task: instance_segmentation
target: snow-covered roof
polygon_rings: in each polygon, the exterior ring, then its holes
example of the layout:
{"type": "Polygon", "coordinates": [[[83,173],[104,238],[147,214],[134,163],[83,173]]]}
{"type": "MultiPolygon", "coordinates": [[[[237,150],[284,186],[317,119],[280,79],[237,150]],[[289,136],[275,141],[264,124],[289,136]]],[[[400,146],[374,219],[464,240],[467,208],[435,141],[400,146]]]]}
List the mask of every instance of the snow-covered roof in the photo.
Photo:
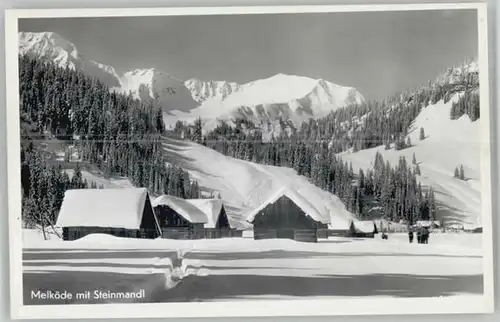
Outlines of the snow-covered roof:
{"type": "Polygon", "coordinates": [[[245,216],[247,222],[252,222],[257,214],[259,213],[269,205],[277,201],[280,197],[285,196],[294,202],[305,214],[309,216],[314,220],[325,224],[330,223],[330,216],[325,216],[319,211],[305,198],[295,191],[284,186],[280,189],[276,191],[276,193],[269,198],[258,207],[248,212],[245,216]]]}
{"type": "Polygon", "coordinates": [[[208,221],[207,215],[197,207],[185,199],[180,198],[168,195],[163,195],[153,200],[152,204],[154,208],[155,207],[163,205],[169,207],[176,212],[185,219],[191,223],[207,223],[208,221]]]}
{"type": "Polygon", "coordinates": [[[146,188],[113,188],[111,189],[74,189],[66,191],[64,197],[56,224],[59,227],[109,227],[129,229],[139,229],[141,224],[143,213],[148,193],[146,188]]]}
{"type": "Polygon", "coordinates": [[[371,233],[374,231],[375,227],[374,222],[372,221],[354,221],[354,225],[355,229],[361,232],[366,233],[371,233]]]}
{"type": "Polygon", "coordinates": [[[203,226],[206,228],[215,228],[216,225],[223,206],[223,203],[221,199],[188,199],[187,201],[202,211],[206,215],[208,222],[203,226]]]}

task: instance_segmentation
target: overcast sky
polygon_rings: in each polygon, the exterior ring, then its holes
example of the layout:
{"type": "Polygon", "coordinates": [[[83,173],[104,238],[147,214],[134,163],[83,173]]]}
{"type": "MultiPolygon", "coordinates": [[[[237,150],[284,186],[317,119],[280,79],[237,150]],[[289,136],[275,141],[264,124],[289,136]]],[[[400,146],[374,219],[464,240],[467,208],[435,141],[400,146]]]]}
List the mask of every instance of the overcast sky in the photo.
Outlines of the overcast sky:
{"type": "Polygon", "coordinates": [[[391,93],[421,84],[435,78],[440,72],[468,58],[476,57],[478,49],[476,10],[375,12],[304,14],[208,16],[42,19],[20,19],[19,31],[53,31],[70,41],[88,58],[121,69],[145,68],[154,67],[165,71],[180,79],[195,77],[205,80],[225,80],[243,83],[281,73],[298,75],[325,79],[338,84],[356,87],[368,99],[380,99],[391,93]]]}

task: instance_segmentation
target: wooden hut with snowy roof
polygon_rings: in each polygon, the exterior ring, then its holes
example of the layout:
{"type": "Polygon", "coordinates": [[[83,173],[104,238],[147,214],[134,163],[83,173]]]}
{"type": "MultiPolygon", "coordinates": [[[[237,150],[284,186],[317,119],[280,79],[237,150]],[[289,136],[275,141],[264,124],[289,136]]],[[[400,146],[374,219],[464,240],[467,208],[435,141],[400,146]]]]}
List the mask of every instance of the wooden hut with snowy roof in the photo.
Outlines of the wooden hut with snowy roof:
{"type": "Polygon", "coordinates": [[[168,195],[163,195],[153,200],[153,206],[162,230],[162,235],[164,238],[179,239],[187,239],[204,238],[204,225],[209,222],[207,215],[197,207],[185,199],[180,198],[168,195]]]}
{"type": "Polygon", "coordinates": [[[207,216],[207,223],[204,224],[205,238],[239,237],[241,238],[242,232],[232,227],[224,206],[223,200],[214,198],[212,199],[188,199],[187,201],[202,211],[207,216]]]}
{"type": "Polygon", "coordinates": [[[63,240],[75,240],[93,233],[109,234],[119,237],[148,238],[156,238],[161,236],[160,226],[153,210],[147,189],[143,188],[116,188],[112,189],[75,189],[66,191],[57,220],[56,226],[63,228],[63,240]]]}
{"type": "Polygon", "coordinates": [[[278,238],[293,239],[298,241],[311,242],[317,242],[318,237],[317,232],[318,228],[326,228],[330,218],[320,213],[308,200],[292,189],[288,189],[285,187],[278,191],[258,207],[249,212],[246,216],[246,220],[253,225],[254,233],[254,239],[267,239],[278,238]]]}

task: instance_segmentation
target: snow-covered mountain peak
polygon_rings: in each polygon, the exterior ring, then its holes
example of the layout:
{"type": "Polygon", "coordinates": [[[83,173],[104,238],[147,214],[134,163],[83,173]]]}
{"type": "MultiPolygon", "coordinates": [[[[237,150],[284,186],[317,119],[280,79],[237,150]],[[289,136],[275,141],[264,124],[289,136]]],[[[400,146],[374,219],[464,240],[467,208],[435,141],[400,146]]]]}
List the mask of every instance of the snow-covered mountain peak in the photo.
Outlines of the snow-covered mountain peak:
{"type": "Polygon", "coordinates": [[[287,74],[283,73],[279,73],[269,77],[261,79],[245,84],[246,87],[258,85],[260,86],[264,85],[276,87],[274,86],[292,86],[303,89],[314,86],[319,80],[307,77],[287,74]]]}
{"type": "Polygon", "coordinates": [[[182,81],[175,78],[168,73],[154,68],[148,68],[146,69],[135,69],[124,73],[120,78],[120,86],[115,89],[125,93],[130,93],[136,98],[145,101],[153,101],[160,106],[166,112],[175,110],[187,112],[197,107],[198,103],[192,98],[191,94],[182,81]]]}
{"type": "Polygon", "coordinates": [[[163,71],[153,67],[151,68],[139,68],[128,71],[124,74],[133,75],[144,76],[148,76],[152,77],[160,75],[163,76],[167,76],[171,78],[173,78],[171,75],[163,71]]]}
{"type": "Polygon", "coordinates": [[[75,64],[79,57],[79,53],[74,45],[57,34],[53,32],[43,32],[39,33],[27,32],[20,32],[18,36],[19,48],[19,54],[25,54],[30,53],[38,56],[38,58],[49,59],[61,67],[65,67],[67,66],[73,69],[76,68],[75,64]]]}
{"type": "MultiPolygon", "coordinates": [[[[322,79],[317,79],[301,76],[280,73],[264,79],[254,81],[244,85],[241,91],[230,96],[226,103],[244,106],[248,106],[261,104],[284,103],[288,103],[295,100],[302,99],[311,94],[315,96],[323,96],[321,100],[324,103],[339,103],[335,105],[345,105],[343,102],[346,96],[352,96],[352,91],[358,92],[355,89],[334,84],[322,79]]],[[[363,97],[358,93],[357,97],[359,101],[363,101],[363,97]]]]}
{"type": "Polygon", "coordinates": [[[182,81],[176,79],[170,74],[155,68],[146,68],[144,69],[135,69],[125,72],[121,77],[124,81],[128,81],[132,78],[139,80],[149,86],[153,85],[154,83],[161,82],[164,80],[170,80],[180,82],[182,81]]]}
{"type": "Polygon", "coordinates": [[[195,78],[191,78],[184,82],[185,86],[189,89],[193,97],[197,102],[201,103],[208,99],[214,99],[223,100],[229,95],[241,89],[241,85],[235,82],[219,81],[209,80],[211,81],[205,81],[195,78]]]}
{"type": "Polygon", "coordinates": [[[52,32],[20,32],[18,36],[19,54],[34,57],[41,60],[51,62],[62,68],[68,68],[80,71],[91,77],[95,77],[107,86],[112,87],[119,85],[118,77],[117,73],[113,67],[90,60],[88,60],[77,50],[76,46],[56,33],[52,32]]]}
{"type": "Polygon", "coordinates": [[[280,120],[290,121],[297,127],[306,119],[321,117],[340,107],[362,103],[365,99],[355,88],[338,85],[325,80],[282,73],[278,73],[269,77],[253,81],[245,84],[232,87],[230,95],[216,95],[210,84],[216,84],[221,88],[228,88],[226,83],[221,82],[215,83],[201,82],[195,79],[185,82],[186,86],[191,89],[194,99],[201,103],[200,107],[195,109],[188,114],[180,113],[175,113],[176,117],[165,124],[170,125],[178,119],[189,122],[199,117],[205,121],[204,131],[209,131],[218,124],[217,120],[231,121],[236,118],[247,119],[262,127],[272,127],[271,132],[275,132],[280,125],[280,120]],[[203,93],[197,97],[195,93],[203,93]]]}
{"type": "Polygon", "coordinates": [[[479,84],[479,67],[477,57],[463,62],[457,66],[449,68],[443,73],[439,76],[436,82],[439,85],[444,85],[448,84],[452,85],[463,84],[467,83],[470,84],[474,83],[479,84]]]}

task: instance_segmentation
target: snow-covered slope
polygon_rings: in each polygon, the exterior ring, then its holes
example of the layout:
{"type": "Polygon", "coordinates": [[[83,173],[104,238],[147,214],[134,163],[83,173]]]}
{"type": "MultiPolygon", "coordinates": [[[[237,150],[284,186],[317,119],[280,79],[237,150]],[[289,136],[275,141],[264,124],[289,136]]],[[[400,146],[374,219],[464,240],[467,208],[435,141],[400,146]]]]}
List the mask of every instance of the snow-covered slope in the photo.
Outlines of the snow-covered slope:
{"type": "Polygon", "coordinates": [[[376,152],[379,151],[383,157],[393,165],[397,164],[399,157],[404,156],[410,164],[414,153],[422,174],[416,177],[424,187],[433,186],[437,203],[437,217],[444,219],[445,223],[455,223],[472,228],[481,226],[481,198],[480,175],[480,119],[472,123],[467,114],[456,120],[450,120],[451,103],[459,97],[455,96],[452,100],[447,103],[440,101],[423,109],[414,122],[409,134],[412,143],[412,147],[397,151],[393,149],[386,150],[383,146],[354,153],[342,153],[341,157],[347,161],[352,161],[353,168],[372,168],[376,152]],[[454,169],[462,164],[467,180],[463,181],[453,177],[454,169]],[[422,126],[427,137],[423,140],[419,141],[419,133],[422,126]]]}
{"type": "Polygon", "coordinates": [[[230,120],[236,118],[248,119],[259,125],[269,124],[280,119],[289,120],[297,126],[304,120],[321,117],[340,107],[363,102],[364,98],[355,88],[342,86],[324,80],[292,75],[278,74],[268,78],[254,81],[243,85],[221,100],[221,95],[204,99],[200,107],[188,113],[174,113],[175,117],[166,124],[171,124],[179,119],[189,122],[198,117],[205,121],[205,130],[209,130],[217,124],[212,120],[230,120]]]}
{"type": "MultiPolygon", "coordinates": [[[[121,188],[131,188],[135,187],[127,177],[122,177],[108,178],[95,172],[91,172],[82,170],[82,178],[88,182],[88,184],[95,183],[97,187],[101,187],[106,189],[121,188]]],[[[74,169],[65,169],[65,171],[71,179],[74,174],[74,169]]]]}
{"type": "Polygon", "coordinates": [[[240,227],[247,227],[246,218],[254,209],[260,206],[285,187],[290,192],[297,198],[303,198],[303,203],[314,207],[318,215],[331,222],[332,227],[347,228],[350,220],[355,220],[354,215],[347,211],[343,203],[335,196],[319,188],[308,182],[307,178],[297,175],[293,169],[282,167],[266,166],[225,156],[213,150],[191,142],[182,141],[165,137],[164,146],[169,162],[182,167],[189,172],[193,179],[197,180],[202,188],[219,192],[225,203],[226,210],[231,224],[240,227]]]}
{"type": "Polygon", "coordinates": [[[31,32],[21,32],[18,34],[19,54],[26,55],[54,63],[60,67],[66,67],[83,72],[88,76],[95,77],[109,87],[118,86],[119,84],[118,73],[113,67],[96,62],[85,58],[76,48],[72,43],[66,40],[56,33],[50,32],[33,33],[31,32]]]}

